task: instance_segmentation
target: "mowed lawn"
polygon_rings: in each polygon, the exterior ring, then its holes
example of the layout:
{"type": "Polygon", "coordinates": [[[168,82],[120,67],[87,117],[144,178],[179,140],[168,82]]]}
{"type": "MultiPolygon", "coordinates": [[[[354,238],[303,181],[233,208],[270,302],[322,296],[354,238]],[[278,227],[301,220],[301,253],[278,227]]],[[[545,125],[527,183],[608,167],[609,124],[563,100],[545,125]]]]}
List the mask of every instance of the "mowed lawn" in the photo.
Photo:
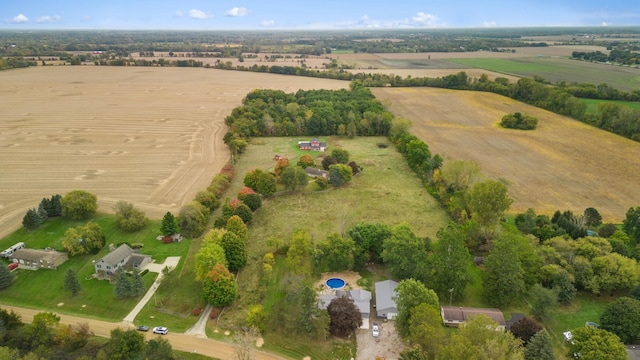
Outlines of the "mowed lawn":
{"type": "MultiPolygon", "coordinates": [[[[36,271],[19,269],[14,272],[16,275],[14,284],[8,288],[0,291],[0,302],[6,304],[59,312],[112,321],[119,321],[131,311],[141,298],[115,299],[112,285],[107,281],[100,281],[90,278],[95,271],[93,261],[101,258],[107,254],[109,244],[117,245],[124,242],[131,244],[142,243],[141,253],[151,255],[155,262],[162,263],[167,256],[180,256],[185,257],[190,245],[190,240],[185,240],[180,243],[165,244],[155,239],[159,232],[160,220],[153,220],[142,230],[132,233],[121,231],[115,227],[113,215],[97,214],[92,220],[100,225],[106,237],[106,245],[97,255],[72,256],[56,270],[40,269],[36,271]],[[65,274],[68,269],[74,269],[83,290],[75,298],[63,288],[65,274]]],[[[49,247],[63,251],[62,244],[65,231],[70,227],[84,225],[86,221],[70,221],[60,218],[52,218],[35,230],[29,231],[22,228],[0,240],[0,248],[4,249],[18,242],[24,242],[27,248],[38,249],[49,247]]],[[[147,288],[152,284],[156,277],[157,273],[147,273],[143,278],[147,288]]]]}
{"type": "Polygon", "coordinates": [[[563,81],[570,82],[598,84],[604,83],[624,91],[634,91],[640,86],[640,69],[613,65],[601,64],[555,57],[528,57],[526,58],[512,58],[508,59],[492,58],[457,58],[447,59],[452,63],[469,66],[521,77],[533,77],[537,75],[551,82],[559,82],[563,81]]]}

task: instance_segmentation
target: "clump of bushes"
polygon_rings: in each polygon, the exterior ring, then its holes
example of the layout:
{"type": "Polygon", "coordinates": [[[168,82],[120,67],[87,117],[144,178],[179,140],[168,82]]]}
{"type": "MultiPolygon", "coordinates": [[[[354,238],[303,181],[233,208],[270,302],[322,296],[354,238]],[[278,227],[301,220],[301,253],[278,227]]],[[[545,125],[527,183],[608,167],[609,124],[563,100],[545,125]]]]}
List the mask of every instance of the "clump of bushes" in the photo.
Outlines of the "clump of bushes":
{"type": "Polygon", "coordinates": [[[538,119],[530,115],[524,114],[524,115],[519,112],[515,112],[514,114],[508,114],[502,117],[500,124],[504,128],[524,130],[532,130],[537,129],[538,119]]]}

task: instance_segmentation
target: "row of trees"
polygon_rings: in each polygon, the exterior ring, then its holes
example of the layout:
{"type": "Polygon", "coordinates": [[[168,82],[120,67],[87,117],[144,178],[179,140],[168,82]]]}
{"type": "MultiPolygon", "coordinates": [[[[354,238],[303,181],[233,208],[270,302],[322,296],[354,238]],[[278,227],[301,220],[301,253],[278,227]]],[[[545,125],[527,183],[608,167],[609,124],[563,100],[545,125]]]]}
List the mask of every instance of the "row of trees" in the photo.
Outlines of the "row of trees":
{"type": "Polygon", "coordinates": [[[23,218],[23,226],[27,229],[35,229],[51,217],[57,217],[62,215],[61,195],[57,194],[50,198],[43,198],[40,203],[37,210],[34,208],[29,209],[23,218]]]}
{"type": "Polygon", "coordinates": [[[144,335],[134,330],[115,329],[111,331],[109,342],[89,344],[89,338],[94,336],[88,324],[64,325],[60,323],[60,317],[50,312],[40,313],[35,315],[31,324],[23,323],[20,316],[14,312],[0,309],[0,358],[4,359],[27,360],[37,359],[112,360],[123,360],[143,358],[173,360],[172,347],[167,340],[159,338],[146,341],[144,335]]]}

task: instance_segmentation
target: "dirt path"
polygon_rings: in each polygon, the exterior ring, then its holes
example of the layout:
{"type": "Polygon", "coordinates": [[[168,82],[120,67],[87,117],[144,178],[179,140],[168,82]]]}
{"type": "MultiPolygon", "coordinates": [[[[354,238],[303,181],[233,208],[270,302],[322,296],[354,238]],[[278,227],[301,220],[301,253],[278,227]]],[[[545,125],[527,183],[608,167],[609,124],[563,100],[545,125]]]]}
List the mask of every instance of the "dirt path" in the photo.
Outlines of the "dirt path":
{"type": "MultiPolygon", "coordinates": [[[[235,359],[233,346],[229,344],[215,340],[171,332],[163,337],[171,343],[173,349],[188,352],[192,352],[211,357],[213,357],[223,360],[231,360],[235,359]]],[[[68,315],[60,314],[56,314],[60,316],[60,323],[68,325],[74,325],[80,323],[87,323],[96,336],[106,337],[110,337],[110,331],[116,328],[129,329],[133,329],[133,325],[122,323],[114,323],[68,315]]],[[[21,315],[23,321],[29,323],[33,320],[34,315],[43,311],[5,305],[0,306],[10,311],[12,310],[21,315]]],[[[268,353],[261,351],[253,350],[253,359],[260,360],[283,360],[286,358],[273,354],[268,353]]],[[[158,336],[149,332],[144,335],[148,339],[158,336]]]]}

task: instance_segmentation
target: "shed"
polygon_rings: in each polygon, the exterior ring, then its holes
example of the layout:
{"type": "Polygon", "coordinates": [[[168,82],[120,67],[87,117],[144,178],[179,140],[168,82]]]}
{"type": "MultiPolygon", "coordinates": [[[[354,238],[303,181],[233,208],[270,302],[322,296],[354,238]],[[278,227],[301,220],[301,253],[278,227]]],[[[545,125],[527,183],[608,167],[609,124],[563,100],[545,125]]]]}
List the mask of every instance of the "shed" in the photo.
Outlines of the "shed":
{"type": "Polygon", "coordinates": [[[395,281],[391,280],[385,280],[375,283],[375,300],[377,317],[381,318],[392,319],[398,315],[398,309],[395,300],[397,296],[396,288],[399,284],[395,281]]]}
{"type": "Polygon", "coordinates": [[[329,171],[321,170],[316,168],[310,167],[304,168],[307,175],[314,178],[318,177],[322,177],[326,179],[328,179],[329,175],[329,171]]]}

